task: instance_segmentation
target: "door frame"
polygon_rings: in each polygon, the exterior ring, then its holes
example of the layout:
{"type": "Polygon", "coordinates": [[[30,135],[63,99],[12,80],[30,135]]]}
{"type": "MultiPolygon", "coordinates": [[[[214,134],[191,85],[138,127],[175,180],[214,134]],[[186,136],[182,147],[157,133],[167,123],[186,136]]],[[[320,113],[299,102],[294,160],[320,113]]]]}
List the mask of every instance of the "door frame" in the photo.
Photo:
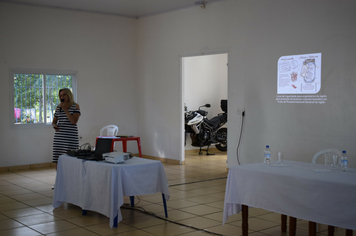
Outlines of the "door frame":
{"type": "MultiPolygon", "coordinates": [[[[184,97],[185,93],[184,88],[185,82],[183,76],[183,59],[188,57],[192,57],[205,56],[223,54],[227,54],[227,84],[229,84],[229,53],[228,49],[223,51],[219,51],[206,53],[190,54],[180,55],[179,57],[180,73],[180,138],[181,136],[180,143],[181,151],[180,160],[180,164],[186,163],[185,162],[185,153],[184,138],[185,140],[184,133],[184,97]]],[[[227,90],[227,99],[228,97],[228,88],[227,90]]]]}

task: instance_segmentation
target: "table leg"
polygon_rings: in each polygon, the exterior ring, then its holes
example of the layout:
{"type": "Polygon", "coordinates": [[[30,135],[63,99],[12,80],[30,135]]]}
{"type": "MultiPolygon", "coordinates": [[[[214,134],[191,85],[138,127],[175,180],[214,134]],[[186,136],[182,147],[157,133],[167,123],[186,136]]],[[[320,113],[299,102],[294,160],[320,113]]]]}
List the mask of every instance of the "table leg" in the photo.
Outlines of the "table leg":
{"type": "Polygon", "coordinates": [[[138,137],[137,140],[139,155],[142,159],[142,155],[141,146],[140,137],[138,137]]]}
{"type": "Polygon", "coordinates": [[[336,227],[328,225],[328,236],[334,236],[334,228],[336,227]]]}
{"type": "Polygon", "coordinates": [[[292,217],[290,217],[289,232],[289,236],[295,236],[296,234],[296,218],[292,217]]]}
{"type": "Polygon", "coordinates": [[[313,222],[309,221],[309,236],[316,236],[316,230],[317,232],[316,227],[316,222],[313,222]]]}
{"type": "Polygon", "coordinates": [[[125,152],[126,154],[127,150],[127,141],[125,140],[122,141],[123,152],[125,152]]]}
{"type": "Polygon", "coordinates": [[[248,206],[246,205],[242,205],[242,234],[243,236],[247,236],[248,234],[248,206]]]}
{"type": "Polygon", "coordinates": [[[114,150],[115,141],[113,139],[112,141],[110,151],[111,152],[115,151],[114,150]]]}
{"type": "Polygon", "coordinates": [[[131,207],[134,207],[134,196],[130,196],[130,201],[131,207]]]}
{"type": "Polygon", "coordinates": [[[346,230],[346,236],[353,236],[353,230],[347,229],[346,230]]]}
{"type": "Polygon", "coordinates": [[[162,192],[162,197],[164,208],[165,213],[165,217],[168,218],[167,208],[165,196],[162,192]]]}
{"type": "Polygon", "coordinates": [[[282,214],[281,215],[281,230],[282,232],[286,232],[287,230],[287,216],[282,214]]]}
{"type": "Polygon", "coordinates": [[[118,215],[116,215],[115,219],[114,217],[113,227],[116,228],[117,228],[118,224],[118,215]]]}

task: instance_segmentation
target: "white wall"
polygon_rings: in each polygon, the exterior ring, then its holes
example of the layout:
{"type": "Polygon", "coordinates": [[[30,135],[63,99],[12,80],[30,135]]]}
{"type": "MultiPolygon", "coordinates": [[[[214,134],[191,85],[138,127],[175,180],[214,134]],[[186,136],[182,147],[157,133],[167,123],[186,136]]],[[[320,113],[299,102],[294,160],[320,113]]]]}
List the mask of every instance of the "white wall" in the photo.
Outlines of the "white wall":
{"type": "Polygon", "coordinates": [[[180,134],[182,129],[181,124],[182,99],[180,95],[182,88],[180,81],[179,60],[180,55],[207,53],[219,51],[229,51],[228,97],[229,103],[228,142],[228,156],[229,166],[236,164],[236,146],[240,132],[241,116],[237,113],[238,108],[245,108],[246,114],[240,153],[241,163],[258,162],[262,161],[263,151],[265,144],[271,145],[272,156],[275,160],[277,151],[284,152],[285,159],[310,162],[313,154],[322,149],[332,147],[347,150],[350,160],[350,166],[356,167],[356,124],[354,120],[356,113],[356,101],[354,97],[356,91],[355,64],[356,46],[355,48],[356,31],[354,25],[356,21],[356,2],[352,0],[337,1],[329,0],[308,1],[304,0],[298,1],[272,0],[268,1],[252,0],[248,1],[236,0],[229,0],[210,4],[204,9],[197,7],[139,19],[138,27],[139,83],[140,88],[139,99],[139,120],[140,132],[147,154],[182,160],[182,155],[180,134]],[[322,88],[319,93],[328,96],[327,104],[280,104],[276,102],[277,61],[280,56],[322,52],[322,88]]]}
{"type": "MultiPolygon", "coordinates": [[[[211,108],[201,108],[209,112],[206,118],[210,119],[223,112],[220,106],[220,101],[223,99],[227,99],[227,56],[226,52],[225,54],[219,54],[198,56],[182,57],[182,72],[184,104],[186,104],[188,111],[197,110],[200,106],[208,103],[211,104],[211,108]]],[[[191,146],[191,140],[188,134],[185,150],[198,149],[200,148],[191,146]]]]}
{"type": "Polygon", "coordinates": [[[245,108],[246,114],[240,153],[242,163],[262,161],[263,148],[267,144],[271,145],[273,159],[278,151],[283,151],[286,159],[310,162],[313,154],[324,148],[332,147],[348,150],[350,166],[356,167],[355,123],[356,103],[354,97],[356,90],[355,43],[356,2],[352,0],[335,0],[296,1],[274,0],[265,1],[255,0],[227,0],[206,5],[205,9],[195,7],[134,20],[113,16],[0,3],[0,77],[2,84],[0,91],[1,166],[7,166],[47,162],[51,160],[53,130],[50,126],[42,129],[10,129],[10,117],[9,68],[78,70],[78,101],[82,109],[82,116],[79,121],[79,129],[84,141],[93,141],[102,126],[112,123],[118,124],[122,132],[141,136],[144,154],[182,160],[183,104],[181,93],[183,89],[180,77],[180,56],[228,52],[229,70],[228,83],[229,117],[228,127],[229,131],[228,155],[229,165],[237,164],[235,150],[240,130],[241,117],[237,112],[237,108],[245,108]],[[322,88],[320,93],[328,96],[327,103],[322,105],[279,104],[275,101],[278,57],[282,56],[322,52],[322,88]]]}
{"type": "Polygon", "coordinates": [[[83,138],[80,143],[89,142],[94,145],[95,136],[99,135],[100,128],[108,124],[117,124],[120,128],[120,133],[138,135],[137,120],[136,79],[136,26],[137,20],[124,18],[116,16],[25,6],[4,3],[0,3],[0,79],[1,83],[0,92],[0,131],[0,151],[0,166],[11,166],[50,162],[52,158],[52,150],[53,130],[51,126],[40,128],[33,128],[11,127],[10,87],[10,80],[9,73],[11,68],[31,69],[68,70],[78,71],[77,76],[78,94],[77,101],[80,105],[82,114],[78,123],[79,133],[83,138]]]}

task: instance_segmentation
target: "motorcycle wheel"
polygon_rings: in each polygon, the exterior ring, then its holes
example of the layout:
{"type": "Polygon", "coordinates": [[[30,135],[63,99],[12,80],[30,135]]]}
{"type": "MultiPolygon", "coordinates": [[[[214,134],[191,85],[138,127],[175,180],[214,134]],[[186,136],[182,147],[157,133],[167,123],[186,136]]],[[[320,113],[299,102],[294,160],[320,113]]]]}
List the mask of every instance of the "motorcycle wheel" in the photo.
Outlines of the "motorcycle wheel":
{"type": "Polygon", "coordinates": [[[227,132],[227,128],[222,128],[217,131],[217,136],[219,136],[226,137],[226,140],[224,142],[220,142],[220,143],[214,146],[220,151],[225,151],[223,152],[227,151],[227,132]]]}

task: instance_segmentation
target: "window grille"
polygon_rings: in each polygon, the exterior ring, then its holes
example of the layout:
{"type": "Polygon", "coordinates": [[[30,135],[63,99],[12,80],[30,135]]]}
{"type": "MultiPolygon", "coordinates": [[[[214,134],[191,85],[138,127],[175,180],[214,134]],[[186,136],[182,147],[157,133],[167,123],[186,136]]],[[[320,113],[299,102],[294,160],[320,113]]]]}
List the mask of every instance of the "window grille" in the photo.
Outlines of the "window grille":
{"type": "Polygon", "coordinates": [[[12,73],[13,83],[13,95],[14,125],[35,123],[46,124],[51,124],[55,110],[59,103],[58,92],[61,88],[69,88],[76,98],[73,88],[75,87],[75,74],[66,74],[34,73],[12,73]]]}

